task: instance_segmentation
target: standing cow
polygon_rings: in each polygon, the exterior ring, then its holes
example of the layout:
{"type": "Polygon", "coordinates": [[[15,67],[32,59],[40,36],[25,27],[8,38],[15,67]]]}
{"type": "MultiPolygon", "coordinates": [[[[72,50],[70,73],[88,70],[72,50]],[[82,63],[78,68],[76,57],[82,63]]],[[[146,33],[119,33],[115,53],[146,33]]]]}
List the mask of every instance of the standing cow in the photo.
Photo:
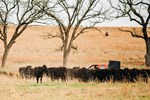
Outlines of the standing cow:
{"type": "Polygon", "coordinates": [[[25,77],[25,69],[27,68],[23,67],[20,67],[19,69],[19,73],[22,79],[25,77]]]}
{"type": "Polygon", "coordinates": [[[33,75],[33,73],[32,75],[33,71],[32,67],[33,66],[29,65],[25,67],[20,67],[19,69],[19,73],[22,78],[23,79],[24,78],[29,79],[34,76],[33,75]]]}
{"type": "Polygon", "coordinates": [[[44,72],[48,77],[48,70],[46,66],[46,65],[41,66],[43,67],[35,67],[34,70],[34,74],[36,78],[38,84],[39,80],[40,77],[40,81],[42,85],[42,80],[44,72]]]}
{"type": "Polygon", "coordinates": [[[60,67],[58,68],[54,67],[50,67],[49,69],[48,67],[49,75],[49,76],[53,82],[56,78],[57,80],[61,79],[61,80],[66,82],[67,76],[67,68],[65,67],[60,67]]]}

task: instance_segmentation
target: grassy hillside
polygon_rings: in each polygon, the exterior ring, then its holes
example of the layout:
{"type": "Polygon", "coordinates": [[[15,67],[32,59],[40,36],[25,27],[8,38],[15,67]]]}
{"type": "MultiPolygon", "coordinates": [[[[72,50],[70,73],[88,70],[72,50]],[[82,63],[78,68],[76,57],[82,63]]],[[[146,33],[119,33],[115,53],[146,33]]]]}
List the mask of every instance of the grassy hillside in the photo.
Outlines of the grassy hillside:
{"type": "MultiPolygon", "coordinates": [[[[150,82],[148,83],[139,82],[135,83],[112,83],[111,81],[107,83],[99,83],[93,82],[85,83],[81,83],[75,80],[71,80],[64,83],[59,81],[51,82],[50,78],[43,77],[43,84],[37,84],[35,79],[28,80],[22,79],[16,76],[18,73],[18,68],[23,66],[30,65],[36,66],[46,64],[48,67],[53,66],[62,66],[62,52],[56,52],[55,50],[62,45],[60,39],[43,40],[42,35],[48,32],[53,33],[58,32],[57,27],[47,26],[32,26],[27,29],[16,41],[10,52],[7,63],[7,67],[3,68],[0,68],[0,70],[10,72],[17,73],[12,77],[5,75],[0,75],[0,100],[30,100],[28,99],[37,100],[61,100],[111,100],[150,100],[150,82]]],[[[105,63],[107,64],[109,60],[120,60],[122,64],[121,65],[122,68],[127,67],[131,68],[136,67],[141,68],[145,68],[144,63],[145,47],[144,40],[131,37],[130,33],[123,32],[119,31],[117,27],[103,27],[99,28],[101,32],[91,29],[86,33],[80,36],[74,43],[78,48],[77,52],[72,51],[69,57],[68,67],[80,66],[81,67],[87,67],[93,64],[105,63]],[[106,31],[110,34],[106,37],[104,36],[106,31]]],[[[2,59],[3,49],[3,45],[0,41],[1,50],[0,48],[0,60],[2,59]]],[[[14,26],[9,26],[9,36],[11,36],[14,28],[14,26]]],[[[140,28],[136,28],[137,32],[141,35],[140,28]]],[[[132,30],[134,28],[123,28],[132,30]]]]}
{"type": "MultiPolygon", "coordinates": [[[[92,64],[106,63],[107,64],[109,60],[120,60],[122,64],[122,68],[123,67],[143,66],[144,64],[145,47],[144,40],[135,38],[134,38],[128,33],[119,31],[117,27],[100,27],[101,33],[99,31],[92,29],[87,32],[79,37],[74,43],[78,48],[77,52],[72,51],[69,57],[68,66],[68,67],[79,66],[89,66],[92,64]],[[106,31],[110,34],[106,37],[104,36],[106,31]]],[[[54,34],[58,32],[58,28],[57,27],[47,26],[32,26],[27,29],[16,41],[16,42],[10,51],[7,63],[7,67],[17,68],[21,66],[29,65],[29,64],[34,66],[41,65],[45,64],[49,66],[61,66],[62,64],[62,52],[56,52],[56,49],[61,46],[61,40],[57,39],[55,39],[45,40],[41,37],[48,32],[54,34]]],[[[2,42],[0,42],[0,46],[2,47],[0,50],[0,59],[2,59],[3,50],[3,46],[2,42]]],[[[14,26],[10,26],[9,29],[10,37],[13,31],[14,27],[14,26]]],[[[136,28],[136,30],[140,35],[140,28],[136,28]]],[[[128,29],[133,30],[133,28],[125,28],[123,29],[128,29]]]]}

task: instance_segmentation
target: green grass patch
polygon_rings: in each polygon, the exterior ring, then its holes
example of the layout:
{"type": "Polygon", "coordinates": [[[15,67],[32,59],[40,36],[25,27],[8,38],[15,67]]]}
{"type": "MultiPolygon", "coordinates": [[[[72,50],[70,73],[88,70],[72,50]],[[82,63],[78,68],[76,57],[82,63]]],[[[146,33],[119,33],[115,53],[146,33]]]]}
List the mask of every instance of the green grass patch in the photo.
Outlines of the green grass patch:
{"type": "Polygon", "coordinates": [[[76,88],[89,87],[89,86],[92,87],[99,85],[95,83],[96,84],[92,83],[76,83],[72,84],[66,84],[70,87],[76,88]]]}
{"type": "Polygon", "coordinates": [[[76,88],[81,89],[79,88],[83,89],[81,88],[91,87],[95,87],[101,84],[93,83],[69,83],[55,82],[51,82],[49,83],[44,83],[40,84],[34,83],[23,84],[19,84],[15,85],[20,89],[24,89],[22,90],[26,89],[31,88],[44,88],[55,89],[59,89],[72,88],[76,88]]]}

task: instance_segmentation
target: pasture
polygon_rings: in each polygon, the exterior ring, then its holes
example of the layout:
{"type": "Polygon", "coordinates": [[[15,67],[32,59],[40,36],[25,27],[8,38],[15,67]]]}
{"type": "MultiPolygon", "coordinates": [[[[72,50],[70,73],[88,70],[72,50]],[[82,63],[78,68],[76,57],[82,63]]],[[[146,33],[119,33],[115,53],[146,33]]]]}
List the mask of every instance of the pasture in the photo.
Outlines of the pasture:
{"type": "MultiPolygon", "coordinates": [[[[93,29],[89,30],[84,34],[81,35],[74,43],[75,46],[77,46],[78,51],[72,51],[70,55],[69,56],[68,63],[68,67],[81,66],[88,67],[92,64],[107,64],[109,60],[120,60],[123,68],[126,67],[134,67],[143,66],[144,68],[144,63],[145,47],[144,40],[136,38],[134,38],[128,33],[119,31],[117,27],[103,27],[98,29],[102,30],[101,31],[101,33],[98,31],[93,29]],[[109,36],[105,37],[104,34],[105,36],[106,31],[108,32],[109,36]]],[[[6,66],[10,69],[15,71],[17,66],[17,70],[20,66],[32,65],[34,66],[46,64],[48,66],[61,66],[62,64],[62,52],[58,52],[55,50],[62,46],[61,41],[61,40],[57,38],[46,40],[45,40],[41,37],[48,32],[54,34],[58,32],[58,31],[57,27],[51,26],[32,26],[27,29],[16,41],[16,42],[11,49],[9,54],[8,59],[6,66]]],[[[14,26],[10,26],[9,29],[10,37],[12,33],[14,26]]],[[[2,58],[3,50],[1,47],[0,52],[0,59],[2,58]]],[[[140,28],[136,28],[137,33],[141,34],[140,28]]],[[[126,29],[133,30],[133,28],[123,28],[126,29]]],[[[0,46],[3,47],[2,41],[1,43],[0,41],[0,46]]],[[[8,39],[9,41],[9,37],[8,35],[8,39]]]]}
{"type": "Polygon", "coordinates": [[[149,100],[150,98],[150,82],[148,83],[139,82],[137,83],[112,83],[111,81],[107,83],[97,83],[93,82],[85,83],[81,83],[77,81],[69,81],[65,83],[63,83],[60,81],[50,82],[52,81],[48,78],[44,77],[43,84],[36,84],[35,80],[31,79],[32,80],[24,80],[13,77],[0,76],[0,85],[1,89],[0,90],[0,99],[3,100],[11,100],[9,99],[18,100],[30,100],[28,99],[37,100],[62,100],[107,100],[111,98],[111,100],[149,100]]]}
{"type": "MultiPolygon", "coordinates": [[[[62,52],[56,52],[55,50],[61,46],[61,41],[58,39],[44,40],[42,37],[43,34],[48,32],[52,33],[56,33],[58,31],[56,27],[48,26],[32,26],[27,29],[16,41],[16,44],[12,48],[8,57],[8,60],[5,68],[0,68],[0,72],[1,71],[11,72],[15,74],[14,76],[0,75],[0,100],[27,100],[31,99],[36,100],[61,100],[59,99],[66,100],[109,100],[111,97],[111,100],[150,100],[150,82],[146,83],[142,82],[132,83],[123,83],[119,82],[113,83],[112,81],[108,82],[101,83],[91,82],[85,83],[76,81],[76,80],[64,82],[58,81],[51,82],[50,78],[44,77],[43,80],[43,84],[37,84],[35,79],[28,80],[18,77],[18,68],[23,66],[30,65],[36,66],[45,64],[49,67],[54,66],[62,66],[62,52]]],[[[119,31],[117,27],[106,27],[101,28],[101,33],[93,29],[82,35],[76,40],[74,44],[78,47],[78,51],[72,51],[69,57],[68,63],[68,67],[72,68],[76,66],[84,67],[88,67],[93,64],[99,64],[108,63],[109,60],[121,60],[121,68],[145,68],[144,63],[145,47],[144,40],[131,37],[129,33],[119,31]],[[105,37],[104,35],[107,30],[109,36],[105,37]]],[[[0,48],[0,59],[2,58],[3,48],[0,48]]],[[[10,26],[9,31],[12,34],[14,26],[10,26]]],[[[137,31],[140,35],[140,28],[136,28],[137,31]]],[[[2,42],[0,42],[0,46],[3,47],[2,42]]],[[[131,30],[134,28],[125,28],[131,30]]]]}

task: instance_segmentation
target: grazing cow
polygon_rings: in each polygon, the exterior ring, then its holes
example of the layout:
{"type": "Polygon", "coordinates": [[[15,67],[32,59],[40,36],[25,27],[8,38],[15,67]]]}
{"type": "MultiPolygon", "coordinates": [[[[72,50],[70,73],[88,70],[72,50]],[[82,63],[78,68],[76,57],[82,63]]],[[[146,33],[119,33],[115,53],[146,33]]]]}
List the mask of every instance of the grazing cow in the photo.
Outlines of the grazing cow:
{"type": "Polygon", "coordinates": [[[93,79],[96,81],[100,82],[104,82],[105,81],[106,73],[106,69],[94,69],[96,70],[92,70],[93,79]]]}
{"type": "Polygon", "coordinates": [[[35,77],[34,72],[35,69],[34,68],[30,68],[29,73],[29,77],[30,79],[35,77]]]}
{"type": "Polygon", "coordinates": [[[139,71],[139,73],[141,80],[142,81],[147,83],[148,82],[148,78],[149,76],[146,70],[144,69],[143,69],[139,71]]]}
{"type": "Polygon", "coordinates": [[[40,77],[40,81],[42,85],[42,80],[44,72],[48,77],[48,70],[46,66],[46,65],[41,66],[43,67],[35,67],[34,70],[34,74],[36,78],[38,84],[39,80],[40,77]]]}
{"type": "Polygon", "coordinates": [[[25,76],[25,69],[27,68],[24,67],[20,67],[19,69],[19,73],[22,78],[22,80],[25,76]]]}
{"type": "Polygon", "coordinates": [[[111,69],[113,81],[114,82],[118,81],[116,82],[122,82],[124,78],[123,71],[122,69],[111,69]]]}
{"type": "Polygon", "coordinates": [[[111,80],[111,78],[113,82],[129,82],[134,83],[138,81],[142,81],[147,83],[148,81],[149,76],[150,78],[150,70],[146,69],[148,70],[142,69],[135,69],[137,68],[130,69],[127,68],[123,69],[91,69],[91,74],[92,72],[93,78],[94,80],[100,82],[106,82],[111,80]]]}
{"type": "Polygon", "coordinates": [[[30,73],[31,75],[31,71],[32,67],[31,69],[32,66],[29,65],[25,67],[20,67],[19,69],[19,73],[22,78],[25,78],[30,79],[31,78],[30,73]]]}
{"type": "Polygon", "coordinates": [[[67,68],[67,79],[71,79],[72,81],[76,76],[76,72],[81,68],[79,67],[74,67],[72,68],[67,68]]]}
{"type": "Polygon", "coordinates": [[[49,77],[50,76],[52,81],[54,81],[55,79],[59,79],[57,80],[61,79],[62,81],[66,81],[67,77],[67,68],[65,67],[58,67],[60,68],[50,67],[52,68],[48,68],[49,73],[49,77]]]}
{"type": "Polygon", "coordinates": [[[25,78],[30,79],[31,79],[32,75],[31,77],[32,72],[32,68],[31,67],[33,66],[28,65],[27,67],[26,65],[25,72],[25,78]]]}
{"type": "Polygon", "coordinates": [[[93,79],[93,76],[90,70],[85,68],[84,66],[83,68],[79,69],[74,69],[74,77],[78,79],[78,80],[83,82],[87,82],[93,79]]]}

